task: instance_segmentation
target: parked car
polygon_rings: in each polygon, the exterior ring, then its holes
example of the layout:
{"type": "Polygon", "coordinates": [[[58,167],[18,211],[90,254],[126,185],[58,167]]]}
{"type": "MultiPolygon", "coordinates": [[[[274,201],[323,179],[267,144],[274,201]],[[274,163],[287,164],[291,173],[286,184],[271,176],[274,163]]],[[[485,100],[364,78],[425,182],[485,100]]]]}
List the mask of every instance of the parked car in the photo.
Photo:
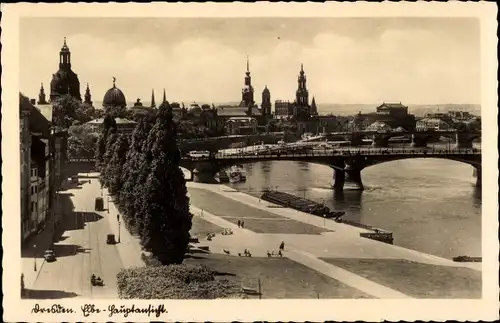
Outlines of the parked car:
{"type": "Polygon", "coordinates": [[[96,197],[95,202],[95,210],[98,211],[102,211],[104,210],[104,206],[103,199],[102,197],[96,197]]]}
{"type": "Polygon", "coordinates": [[[107,237],[106,243],[109,244],[116,244],[116,242],[115,235],[113,234],[108,234],[107,237]]]}
{"type": "Polygon", "coordinates": [[[54,250],[50,249],[47,249],[44,254],[44,258],[47,262],[51,262],[56,261],[56,258],[54,250]]]}

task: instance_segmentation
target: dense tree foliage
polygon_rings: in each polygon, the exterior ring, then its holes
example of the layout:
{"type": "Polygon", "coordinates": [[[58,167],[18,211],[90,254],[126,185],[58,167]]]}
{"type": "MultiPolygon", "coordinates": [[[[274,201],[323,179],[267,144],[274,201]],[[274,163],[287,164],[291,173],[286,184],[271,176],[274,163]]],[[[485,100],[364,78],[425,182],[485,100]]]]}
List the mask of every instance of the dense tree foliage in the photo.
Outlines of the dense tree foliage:
{"type": "Polygon", "coordinates": [[[106,152],[107,141],[108,135],[111,129],[114,129],[113,132],[116,132],[117,125],[115,120],[111,115],[106,115],[103,120],[103,124],[101,126],[101,132],[97,141],[95,158],[96,160],[96,168],[102,172],[102,169],[105,164],[104,161],[104,156],[106,152]]]}
{"type": "MultiPolygon", "coordinates": [[[[108,184],[111,194],[119,193],[123,184],[122,179],[123,165],[125,164],[127,151],[129,146],[128,136],[124,134],[120,134],[115,142],[112,147],[113,151],[111,158],[107,167],[106,172],[108,179],[108,184]]],[[[112,144],[110,139],[109,141],[111,145],[112,144]]]]}
{"type": "Polygon", "coordinates": [[[174,121],[171,107],[167,103],[157,110],[155,116],[149,115],[140,118],[131,136],[116,133],[116,122],[113,115],[107,114],[103,122],[102,131],[97,142],[96,157],[101,175],[101,183],[108,187],[111,194],[114,194],[126,226],[132,231],[139,234],[141,242],[145,250],[150,251],[154,257],[164,264],[175,264],[182,263],[189,241],[189,231],[191,227],[191,215],[189,211],[189,201],[183,173],[179,167],[180,155],[176,140],[177,125],[174,121]]]}
{"type": "Polygon", "coordinates": [[[98,117],[101,112],[90,105],[81,102],[70,95],[63,95],[58,98],[53,102],[52,107],[53,105],[52,121],[53,125],[64,129],[68,129],[71,125],[76,124],[83,124],[92,120],[98,117]]]}
{"type": "Polygon", "coordinates": [[[179,166],[180,154],[176,141],[175,127],[171,107],[167,105],[167,107],[159,109],[156,121],[148,136],[146,144],[147,151],[152,158],[149,175],[146,181],[143,203],[143,225],[141,240],[145,249],[152,252],[163,264],[181,263],[185,254],[189,240],[189,231],[191,227],[191,215],[189,211],[189,201],[183,173],[179,166]]]}
{"type": "Polygon", "coordinates": [[[68,155],[70,159],[77,158],[93,158],[96,150],[99,135],[91,126],[85,125],[73,125],[69,127],[68,132],[68,155]]]}

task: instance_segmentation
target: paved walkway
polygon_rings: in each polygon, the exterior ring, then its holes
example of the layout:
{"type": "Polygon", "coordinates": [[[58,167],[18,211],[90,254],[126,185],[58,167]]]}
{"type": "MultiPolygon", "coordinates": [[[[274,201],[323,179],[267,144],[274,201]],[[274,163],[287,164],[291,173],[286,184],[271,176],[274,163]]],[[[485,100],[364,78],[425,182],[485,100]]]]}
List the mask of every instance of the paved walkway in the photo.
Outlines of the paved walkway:
{"type": "Polygon", "coordinates": [[[228,186],[188,182],[187,187],[204,189],[247,205],[253,208],[260,209],[287,218],[330,230],[335,233],[324,233],[320,235],[309,235],[273,234],[272,236],[285,241],[290,244],[318,257],[359,258],[382,258],[401,259],[434,265],[441,265],[453,267],[463,267],[481,271],[481,263],[461,263],[421,252],[360,237],[359,234],[367,230],[325,219],[287,208],[275,207],[270,203],[244,193],[235,190],[228,186]]]}
{"type": "MultiPolygon", "coordinates": [[[[200,240],[202,245],[208,245],[212,252],[221,253],[228,251],[233,255],[243,253],[244,249],[248,249],[255,256],[266,257],[268,252],[275,248],[275,253],[277,251],[280,241],[271,235],[264,235],[255,233],[249,229],[241,228],[234,224],[207,211],[191,206],[190,208],[195,216],[199,216],[223,228],[229,228],[233,231],[233,235],[218,235],[211,240],[213,241],[200,240]]],[[[291,250],[287,247],[283,255],[290,259],[306,266],[374,297],[391,299],[396,298],[409,298],[408,296],[384,286],[371,281],[338,267],[320,260],[314,256],[297,249],[291,250]]]]}
{"type": "Polygon", "coordinates": [[[24,275],[24,280],[25,288],[29,289],[32,288],[42,269],[45,262],[44,256],[44,252],[51,246],[54,232],[51,219],[47,224],[44,230],[29,240],[21,251],[22,256],[21,261],[22,274],[24,275]]]}
{"type": "MultiPolygon", "coordinates": [[[[109,202],[107,202],[108,196],[108,190],[103,188],[103,194],[105,202],[105,207],[109,209],[109,214],[107,210],[101,213],[105,213],[111,229],[111,233],[115,234],[116,239],[120,241],[116,246],[124,267],[126,268],[137,267],[141,267],[145,266],[144,262],[141,259],[142,248],[141,248],[139,239],[131,234],[129,232],[124,224],[117,207],[109,196],[109,202]],[[117,215],[119,215],[120,225],[118,224],[117,215]]],[[[96,180],[96,189],[99,189],[100,185],[96,180]]]]}

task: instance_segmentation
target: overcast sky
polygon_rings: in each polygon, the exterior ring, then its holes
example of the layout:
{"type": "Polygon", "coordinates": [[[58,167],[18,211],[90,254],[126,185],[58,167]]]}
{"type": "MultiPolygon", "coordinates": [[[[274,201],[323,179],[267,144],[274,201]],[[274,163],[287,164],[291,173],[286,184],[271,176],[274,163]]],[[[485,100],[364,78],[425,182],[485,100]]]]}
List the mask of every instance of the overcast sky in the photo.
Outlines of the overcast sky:
{"type": "Polygon", "coordinates": [[[323,103],[378,103],[384,101],[399,101],[412,104],[480,103],[480,33],[478,20],[461,18],[396,19],[386,18],[236,18],[232,19],[196,18],[112,18],[108,19],[98,18],[23,18],[20,25],[20,91],[31,97],[36,97],[42,81],[49,95],[52,74],[57,71],[59,51],[65,36],[72,55],[72,68],[79,75],[82,94],[88,81],[95,101],[101,101],[104,94],[112,85],[112,77],[116,77],[116,86],[123,90],[128,102],[139,98],[149,102],[153,87],[158,101],[165,87],[169,101],[223,102],[240,100],[246,66],[246,55],[250,56],[250,69],[257,100],[260,104],[262,90],[266,84],[271,92],[272,100],[293,100],[297,86],[297,76],[302,62],[307,76],[310,95],[323,103]]]}

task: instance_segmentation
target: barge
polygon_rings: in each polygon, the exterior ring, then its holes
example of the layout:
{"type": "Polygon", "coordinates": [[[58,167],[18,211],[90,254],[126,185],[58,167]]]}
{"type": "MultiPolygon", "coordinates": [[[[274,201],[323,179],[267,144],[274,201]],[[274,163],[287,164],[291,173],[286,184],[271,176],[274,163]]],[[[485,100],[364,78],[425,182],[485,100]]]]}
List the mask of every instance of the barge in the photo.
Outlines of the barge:
{"type": "Polygon", "coordinates": [[[462,256],[456,256],[458,257],[453,257],[453,261],[456,262],[482,262],[482,257],[478,257],[462,256]]]}
{"type": "Polygon", "coordinates": [[[389,244],[393,244],[394,241],[392,232],[390,232],[352,221],[342,219],[346,212],[341,211],[332,211],[326,206],[307,199],[295,196],[287,193],[276,191],[270,191],[268,190],[263,193],[261,197],[262,200],[276,204],[281,206],[291,208],[306,213],[326,218],[333,219],[337,222],[364,229],[369,232],[360,232],[360,237],[374,240],[389,244]]]}
{"type": "Polygon", "coordinates": [[[394,242],[393,233],[389,231],[384,230],[372,227],[372,226],[348,220],[340,219],[337,222],[364,229],[370,232],[361,232],[360,237],[374,240],[382,242],[389,244],[393,244],[394,242]]]}
{"type": "Polygon", "coordinates": [[[281,206],[288,207],[299,211],[326,218],[339,218],[345,214],[345,212],[333,212],[326,206],[307,199],[298,197],[287,193],[276,191],[266,191],[262,194],[261,199],[265,201],[280,205],[281,206]]]}

